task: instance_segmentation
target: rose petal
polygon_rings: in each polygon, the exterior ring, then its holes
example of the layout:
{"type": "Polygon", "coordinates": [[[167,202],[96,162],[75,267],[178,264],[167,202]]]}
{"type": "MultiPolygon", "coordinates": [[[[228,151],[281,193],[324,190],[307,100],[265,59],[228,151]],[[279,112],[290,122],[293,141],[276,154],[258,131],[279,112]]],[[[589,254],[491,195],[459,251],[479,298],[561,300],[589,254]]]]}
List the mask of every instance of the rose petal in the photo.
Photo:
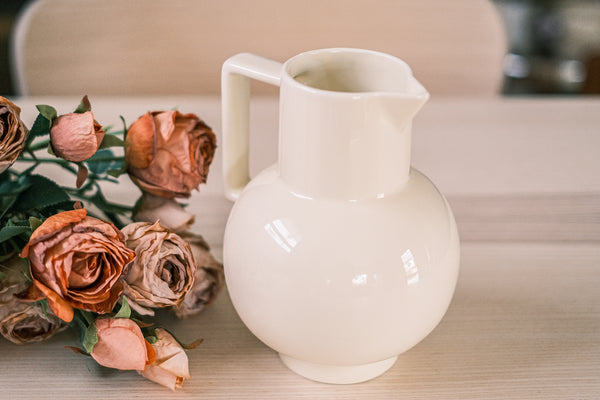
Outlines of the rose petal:
{"type": "Polygon", "coordinates": [[[49,307],[54,313],[57,317],[66,322],[71,322],[74,315],[74,311],[72,306],[63,299],[55,292],[51,290],[37,280],[33,280],[36,286],[44,295],[47,298],[49,307]]]}
{"type": "Polygon", "coordinates": [[[155,329],[155,331],[158,341],[153,344],[154,349],[156,352],[156,358],[155,362],[149,365],[142,371],[137,371],[143,376],[148,379],[174,390],[180,387],[185,379],[190,379],[188,364],[188,358],[183,349],[171,335],[163,329],[155,329]]]}
{"type": "Polygon", "coordinates": [[[86,209],[77,209],[63,212],[54,215],[46,219],[33,233],[28,244],[23,249],[20,255],[22,257],[27,257],[29,254],[29,248],[35,243],[44,238],[48,235],[52,235],[65,226],[74,223],[79,222],[88,215],[86,209]]]}
{"type": "Polygon", "coordinates": [[[154,131],[155,127],[154,120],[150,113],[146,113],[132,124],[128,130],[125,141],[125,157],[128,164],[129,165],[134,168],[147,168],[152,160],[155,146],[154,131]]]}
{"type": "Polygon", "coordinates": [[[146,346],[146,342],[138,325],[130,319],[120,318],[115,319],[97,319],[95,322],[97,330],[98,340],[93,349],[91,355],[100,365],[121,370],[139,370],[145,368],[148,357],[146,346]]]}

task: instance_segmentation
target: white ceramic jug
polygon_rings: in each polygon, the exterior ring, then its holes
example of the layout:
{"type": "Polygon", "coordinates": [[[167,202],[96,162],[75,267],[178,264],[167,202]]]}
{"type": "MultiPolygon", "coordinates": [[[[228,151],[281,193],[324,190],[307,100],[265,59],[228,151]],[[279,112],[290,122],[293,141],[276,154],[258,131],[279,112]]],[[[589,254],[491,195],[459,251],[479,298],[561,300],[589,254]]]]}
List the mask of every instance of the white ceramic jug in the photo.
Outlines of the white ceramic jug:
{"type": "Polygon", "coordinates": [[[373,51],[340,48],[311,51],[295,56],[283,64],[250,54],[239,54],[225,61],[222,72],[223,154],[226,197],[236,201],[229,217],[224,238],[224,261],[226,281],[232,301],[241,319],[258,338],[279,353],[284,364],[297,373],[313,380],[332,383],[353,383],[370,379],[390,369],[399,354],[416,345],[438,324],[447,309],[455,288],[459,265],[459,241],[455,221],[446,200],[427,177],[410,167],[411,120],[428,98],[428,93],[414,78],[409,67],[400,59],[373,51]],[[248,182],[249,78],[280,86],[279,161],[248,182]]]}

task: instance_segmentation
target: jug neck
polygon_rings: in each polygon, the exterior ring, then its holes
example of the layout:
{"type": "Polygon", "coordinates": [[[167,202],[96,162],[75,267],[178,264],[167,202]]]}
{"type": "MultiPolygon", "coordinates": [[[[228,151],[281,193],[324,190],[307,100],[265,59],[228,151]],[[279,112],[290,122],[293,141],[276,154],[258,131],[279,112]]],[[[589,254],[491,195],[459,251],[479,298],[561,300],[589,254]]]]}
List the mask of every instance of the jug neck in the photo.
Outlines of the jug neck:
{"type": "Polygon", "coordinates": [[[361,49],[325,49],[303,53],[285,62],[281,76],[279,162],[281,177],[299,194],[310,197],[332,197],[350,200],[384,197],[401,189],[409,179],[412,118],[428,99],[428,93],[414,78],[408,65],[401,60],[386,54],[361,49]]]}
{"type": "Polygon", "coordinates": [[[409,178],[412,116],[408,116],[406,110],[414,100],[391,98],[385,95],[377,96],[348,96],[345,92],[339,97],[336,92],[322,96],[322,92],[315,96],[308,91],[300,93],[288,93],[289,87],[282,84],[280,106],[279,165],[282,179],[289,184],[294,192],[307,197],[329,197],[348,200],[379,198],[401,190],[409,178]]]}

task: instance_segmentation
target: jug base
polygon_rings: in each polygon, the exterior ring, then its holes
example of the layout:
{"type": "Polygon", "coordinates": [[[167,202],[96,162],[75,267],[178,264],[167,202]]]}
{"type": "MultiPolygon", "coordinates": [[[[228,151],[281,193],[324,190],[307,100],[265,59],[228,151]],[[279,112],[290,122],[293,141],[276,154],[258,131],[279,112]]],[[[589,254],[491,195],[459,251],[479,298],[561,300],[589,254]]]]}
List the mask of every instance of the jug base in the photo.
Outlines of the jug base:
{"type": "Polygon", "coordinates": [[[363,382],[374,378],[382,374],[392,367],[398,358],[397,356],[377,362],[367,364],[351,366],[341,366],[318,364],[307,362],[290,357],[280,353],[279,355],[283,363],[294,372],[306,378],[319,382],[334,384],[349,384],[363,382]]]}

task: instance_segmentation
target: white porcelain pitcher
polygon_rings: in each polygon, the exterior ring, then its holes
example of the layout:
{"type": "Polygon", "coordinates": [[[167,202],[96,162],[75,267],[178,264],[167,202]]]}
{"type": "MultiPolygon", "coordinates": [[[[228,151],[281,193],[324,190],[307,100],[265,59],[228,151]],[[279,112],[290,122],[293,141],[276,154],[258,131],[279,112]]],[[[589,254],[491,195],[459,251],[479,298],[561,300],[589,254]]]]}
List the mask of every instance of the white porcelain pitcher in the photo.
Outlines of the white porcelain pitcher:
{"type": "Polygon", "coordinates": [[[341,48],[317,50],[299,54],[283,64],[251,54],[241,53],[225,61],[222,72],[223,160],[226,196],[236,201],[228,219],[224,240],[224,261],[226,281],[234,307],[245,324],[261,341],[276,350],[287,367],[307,378],[328,383],[353,383],[370,379],[390,369],[398,355],[417,344],[440,322],[452,298],[459,269],[459,241],[455,221],[447,202],[428,178],[410,166],[411,120],[430,96],[402,60],[374,51],[341,48]],[[250,78],[280,86],[279,162],[248,181],[249,90],[250,78]]]}

